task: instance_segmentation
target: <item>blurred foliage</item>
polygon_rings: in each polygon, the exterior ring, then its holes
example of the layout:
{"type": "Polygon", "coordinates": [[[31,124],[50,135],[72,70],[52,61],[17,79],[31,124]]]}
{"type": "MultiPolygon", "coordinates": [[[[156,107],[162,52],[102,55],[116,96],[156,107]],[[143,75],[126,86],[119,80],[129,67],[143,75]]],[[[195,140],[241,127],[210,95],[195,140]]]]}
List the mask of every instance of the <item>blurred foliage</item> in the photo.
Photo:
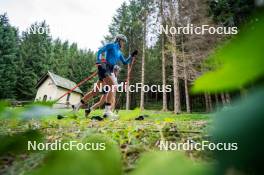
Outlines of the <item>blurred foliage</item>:
{"type": "Polygon", "coordinates": [[[0,114],[5,110],[9,103],[6,101],[0,101],[0,114]]]}
{"type": "Polygon", "coordinates": [[[254,17],[251,22],[242,28],[239,34],[221,48],[217,49],[212,58],[220,61],[221,65],[215,71],[209,72],[197,79],[193,88],[193,92],[218,92],[238,89],[255,81],[260,78],[264,75],[264,60],[263,62],[264,54],[264,43],[262,39],[264,27],[264,14],[262,13],[254,17]]]}
{"type": "Polygon", "coordinates": [[[54,115],[59,114],[63,114],[63,111],[56,109],[54,109],[50,107],[38,105],[32,105],[27,107],[26,107],[24,111],[19,114],[18,116],[20,119],[24,119],[25,121],[25,119],[42,118],[42,117],[54,115]]]}
{"type": "Polygon", "coordinates": [[[4,135],[0,136],[1,143],[0,146],[0,156],[4,154],[11,153],[20,153],[25,152],[27,151],[28,141],[35,141],[40,142],[42,137],[42,136],[39,131],[33,130],[28,130],[28,131],[20,133],[13,135],[4,135]]]}
{"type": "Polygon", "coordinates": [[[263,174],[262,160],[264,156],[262,135],[264,126],[263,118],[264,112],[263,103],[264,93],[263,89],[264,61],[263,62],[264,54],[264,43],[262,39],[264,26],[264,17],[263,12],[253,17],[249,22],[249,23],[242,28],[240,33],[230,41],[227,42],[224,46],[217,49],[215,54],[210,57],[216,61],[210,61],[214,63],[220,63],[213,67],[217,70],[206,73],[196,81],[193,90],[195,92],[219,92],[237,90],[250,84],[250,89],[246,98],[240,100],[233,104],[229,107],[224,109],[216,114],[213,121],[212,138],[215,143],[238,143],[238,150],[234,151],[215,151],[214,153],[217,163],[215,166],[217,175],[228,174],[236,175],[245,174],[263,174]]]}
{"type": "Polygon", "coordinates": [[[122,166],[120,154],[118,149],[116,145],[108,139],[101,135],[94,135],[94,136],[83,139],[83,143],[106,143],[106,149],[99,151],[81,151],[77,150],[69,151],[56,151],[50,152],[44,160],[45,164],[41,167],[30,174],[35,175],[33,174],[40,175],[52,174],[56,175],[60,174],[69,175],[75,174],[82,175],[88,174],[101,175],[122,175],[122,166]]]}
{"type": "Polygon", "coordinates": [[[0,119],[17,119],[21,120],[40,119],[44,117],[47,117],[52,115],[63,114],[67,112],[67,110],[60,110],[52,108],[52,105],[55,103],[51,101],[49,102],[34,102],[30,104],[28,104],[23,107],[17,108],[11,107],[9,102],[7,101],[0,101],[0,119]]]}
{"type": "Polygon", "coordinates": [[[52,107],[56,102],[57,101],[35,101],[29,105],[39,105],[52,107]]]}
{"type": "Polygon", "coordinates": [[[133,175],[141,175],[145,174],[158,175],[164,175],[162,174],[171,175],[176,175],[174,174],[181,175],[181,174],[188,175],[203,175],[207,174],[208,175],[213,173],[213,171],[210,167],[209,165],[204,164],[200,162],[195,162],[189,159],[184,155],[182,153],[168,152],[151,152],[147,154],[142,156],[142,159],[138,162],[138,166],[136,170],[130,174],[133,175]]]}
{"type": "Polygon", "coordinates": [[[219,173],[217,174],[223,174],[227,172],[235,169],[243,172],[247,174],[263,174],[263,168],[262,164],[264,156],[264,150],[263,152],[264,142],[262,138],[263,134],[264,122],[264,110],[263,105],[264,93],[263,89],[259,89],[250,96],[248,97],[246,101],[240,102],[233,107],[226,111],[219,112],[216,116],[214,122],[215,129],[213,131],[213,138],[215,142],[228,143],[238,143],[238,151],[216,151],[215,153],[216,157],[219,162],[219,167],[218,165],[219,173]]]}

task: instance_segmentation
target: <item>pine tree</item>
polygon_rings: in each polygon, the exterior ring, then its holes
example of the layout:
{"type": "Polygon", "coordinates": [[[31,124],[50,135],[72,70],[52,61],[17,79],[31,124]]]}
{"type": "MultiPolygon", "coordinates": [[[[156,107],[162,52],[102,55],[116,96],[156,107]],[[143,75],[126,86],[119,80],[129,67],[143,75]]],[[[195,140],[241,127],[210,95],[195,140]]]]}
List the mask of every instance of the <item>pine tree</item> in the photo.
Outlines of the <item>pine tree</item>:
{"type": "Polygon", "coordinates": [[[18,55],[18,41],[19,41],[17,28],[16,29],[9,24],[9,21],[6,14],[2,15],[0,15],[0,99],[12,99],[16,98],[15,87],[17,79],[16,71],[17,67],[18,55]]]}
{"type": "Polygon", "coordinates": [[[22,100],[31,100],[35,97],[36,93],[36,83],[38,79],[37,75],[35,74],[33,69],[30,67],[24,67],[26,66],[22,63],[24,62],[20,62],[20,67],[18,70],[18,74],[19,78],[16,85],[17,88],[16,89],[18,96],[17,94],[17,99],[22,100]]]}
{"type": "MultiPolygon", "coordinates": [[[[52,58],[52,42],[51,36],[47,33],[36,33],[22,32],[22,39],[20,49],[20,65],[17,86],[16,88],[19,94],[20,99],[32,100],[35,96],[36,92],[36,88],[35,87],[38,80],[51,68],[55,61],[52,58]]],[[[38,27],[48,28],[47,24],[44,22],[32,24],[30,28],[40,28],[38,27]]]]}

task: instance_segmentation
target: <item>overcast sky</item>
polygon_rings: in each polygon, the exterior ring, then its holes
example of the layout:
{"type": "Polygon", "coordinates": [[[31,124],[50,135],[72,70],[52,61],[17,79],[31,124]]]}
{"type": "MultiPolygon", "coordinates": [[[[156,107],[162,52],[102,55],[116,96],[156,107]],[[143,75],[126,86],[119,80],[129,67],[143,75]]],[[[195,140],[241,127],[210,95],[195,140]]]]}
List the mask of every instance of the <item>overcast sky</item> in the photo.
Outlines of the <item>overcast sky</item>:
{"type": "Polygon", "coordinates": [[[12,25],[18,27],[20,31],[26,29],[33,23],[37,21],[39,22],[45,20],[50,27],[50,32],[54,39],[58,37],[63,40],[68,40],[71,42],[76,42],[80,48],[89,48],[95,51],[101,46],[100,40],[103,40],[103,36],[108,33],[108,26],[111,22],[112,18],[116,11],[125,0],[0,0],[0,14],[7,12],[9,18],[12,25]]]}

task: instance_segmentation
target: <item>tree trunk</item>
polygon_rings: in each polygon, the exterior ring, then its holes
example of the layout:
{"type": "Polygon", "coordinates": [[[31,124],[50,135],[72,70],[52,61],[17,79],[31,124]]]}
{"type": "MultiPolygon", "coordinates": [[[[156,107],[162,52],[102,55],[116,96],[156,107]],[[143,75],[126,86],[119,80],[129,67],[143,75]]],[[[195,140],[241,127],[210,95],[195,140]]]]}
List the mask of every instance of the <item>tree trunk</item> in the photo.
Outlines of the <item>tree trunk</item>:
{"type": "Polygon", "coordinates": [[[226,104],[225,96],[224,93],[221,93],[221,98],[223,106],[224,105],[226,104]]]}
{"type": "Polygon", "coordinates": [[[178,69],[178,63],[176,51],[176,40],[175,36],[172,37],[173,51],[172,55],[173,57],[173,76],[174,92],[174,112],[175,114],[179,114],[181,112],[180,109],[180,97],[179,86],[178,69]]]}
{"type": "Polygon", "coordinates": [[[215,108],[218,109],[219,104],[218,95],[216,94],[214,94],[215,98],[215,102],[216,102],[215,108]]]}
{"type": "Polygon", "coordinates": [[[206,93],[204,93],[205,101],[206,108],[206,112],[209,112],[210,111],[209,107],[209,103],[208,94],[206,93]]]}
{"type": "MultiPolygon", "coordinates": [[[[146,20],[147,16],[147,14],[145,11],[144,23],[143,34],[143,38],[142,53],[142,60],[141,75],[141,82],[143,87],[144,85],[144,81],[145,81],[144,77],[145,69],[144,70],[145,66],[145,55],[146,39],[146,28],[147,18],[146,20]]],[[[140,101],[140,109],[143,110],[144,110],[144,90],[145,89],[141,88],[140,101]]]]}
{"type": "MultiPolygon", "coordinates": [[[[130,108],[130,93],[128,89],[126,92],[126,110],[129,110],[130,108]]],[[[130,84],[130,75],[128,75],[132,72],[130,72],[131,66],[132,65],[128,64],[127,73],[127,83],[126,87],[128,88],[130,84]]],[[[131,52],[131,48],[129,44],[129,54],[131,52]]]]}
{"type": "MultiPolygon", "coordinates": [[[[161,38],[161,44],[162,60],[162,83],[164,87],[163,92],[163,104],[162,111],[166,111],[168,110],[167,105],[167,95],[165,90],[166,84],[166,63],[165,52],[164,43],[165,45],[164,40],[164,33],[162,33],[161,38]]],[[[160,10],[162,19],[161,24],[165,23],[164,22],[163,5],[163,0],[161,0],[160,10]]]]}
{"type": "Polygon", "coordinates": [[[185,88],[185,93],[186,103],[186,107],[187,113],[190,113],[191,112],[190,105],[189,93],[188,86],[188,80],[186,79],[184,80],[185,88]]]}
{"type": "Polygon", "coordinates": [[[219,103],[218,96],[219,95],[215,94],[215,98],[216,104],[217,106],[219,103]]]}
{"type": "Polygon", "coordinates": [[[186,109],[189,114],[191,112],[190,103],[189,91],[188,86],[188,80],[186,79],[184,79],[185,94],[186,102],[186,109]]]}
{"type": "Polygon", "coordinates": [[[169,104],[170,107],[173,108],[174,103],[173,99],[174,101],[174,96],[173,98],[174,94],[174,91],[171,91],[169,95],[170,95],[169,104]]]}
{"type": "Polygon", "coordinates": [[[213,110],[212,103],[212,99],[210,94],[208,94],[208,98],[209,108],[209,112],[212,112],[213,110]]]}
{"type": "Polygon", "coordinates": [[[147,105],[148,103],[148,94],[150,93],[144,93],[145,98],[144,96],[144,101],[147,105]]]}
{"type": "Polygon", "coordinates": [[[229,94],[230,93],[225,93],[226,103],[229,104],[231,103],[231,98],[229,94]]]}
{"type": "MultiPolygon", "coordinates": [[[[126,110],[129,110],[130,108],[130,93],[128,89],[126,92],[126,110]]],[[[127,76],[129,76],[130,68],[131,70],[131,66],[129,63],[128,65],[127,76]]],[[[126,87],[128,88],[130,84],[130,78],[127,79],[127,83],[126,87]]]]}
{"type": "Polygon", "coordinates": [[[183,39],[182,41],[182,54],[183,58],[184,70],[184,83],[185,91],[186,107],[187,113],[190,113],[191,112],[190,109],[189,92],[188,87],[188,73],[185,57],[184,52],[184,48],[183,39]]]}
{"type": "Polygon", "coordinates": [[[164,88],[163,89],[163,106],[162,110],[165,111],[169,110],[167,108],[167,94],[165,90],[166,84],[166,61],[164,47],[164,36],[162,36],[162,83],[164,88]]]}

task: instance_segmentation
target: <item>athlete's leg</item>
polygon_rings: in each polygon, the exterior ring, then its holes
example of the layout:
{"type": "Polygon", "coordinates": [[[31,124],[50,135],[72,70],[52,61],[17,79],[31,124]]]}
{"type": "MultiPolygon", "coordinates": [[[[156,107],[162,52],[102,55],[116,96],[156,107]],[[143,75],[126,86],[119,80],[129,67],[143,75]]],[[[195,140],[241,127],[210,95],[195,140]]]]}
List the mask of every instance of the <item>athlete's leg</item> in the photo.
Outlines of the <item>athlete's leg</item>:
{"type": "Polygon", "coordinates": [[[111,76],[107,76],[104,80],[105,84],[108,85],[109,88],[107,94],[106,99],[106,103],[112,104],[111,103],[113,96],[113,92],[112,88],[114,84],[113,80],[112,80],[111,76]]]}
{"type": "Polygon", "coordinates": [[[90,112],[101,106],[105,103],[106,98],[106,94],[105,94],[101,96],[100,100],[91,107],[86,109],[85,110],[85,117],[89,117],[87,116],[91,113],[90,112]]]}
{"type": "Polygon", "coordinates": [[[113,92],[113,96],[111,104],[111,110],[114,111],[116,103],[116,92],[113,92]]]}
{"type": "Polygon", "coordinates": [[[99,107],[100,107],[104,104],[106,99],[106,95],[102,95],[99,101],[93,105],[93,106],[89,109],[94,110],[99,107]]]}
{"type": "Polygon", "coordinates": [[[96,85],[94,86],[97,86],[90,91],[86,93],[82,99],[85,103],[91,99],[93,97],[98,94],[100,87],[103,87],[103,81],[98,80],[96,83],[96,85]]]}
{"type": "Polygon", "coordinates": [[[76,112],[88,101],[93,97],[98,94],[100,87],[101,86],[103,86],[103,81],[99,80],[96,83],[96,87],[91,90],[92,91],[87,92],[78,104],[72,106],[74,111],[75,112],[76,112]]]}
{"type": "Polygon", "coordinates": [[[114,93],[113,95],[113,89],[112,89],[114,86],[113,87],[114,83],[111,77],[112,76],[107,76],[104,80],[105,84],[109,86],[108,87],[111,89],[108,89],[106,100],[106,103],[111,103],[114,93]]]}
{"type": "Polygon", "coordinates": [[[113,115],[111,108],[114,96],[113,91],[113,89],[112,89],[114,86],[113,87],[114,83],[111,77],[111,76],[108,76],[104,79],[105,85],[109,85],[106,87],[109,87],[106,98],[105,111],[104,116],[107,117],[113,115]]]}

